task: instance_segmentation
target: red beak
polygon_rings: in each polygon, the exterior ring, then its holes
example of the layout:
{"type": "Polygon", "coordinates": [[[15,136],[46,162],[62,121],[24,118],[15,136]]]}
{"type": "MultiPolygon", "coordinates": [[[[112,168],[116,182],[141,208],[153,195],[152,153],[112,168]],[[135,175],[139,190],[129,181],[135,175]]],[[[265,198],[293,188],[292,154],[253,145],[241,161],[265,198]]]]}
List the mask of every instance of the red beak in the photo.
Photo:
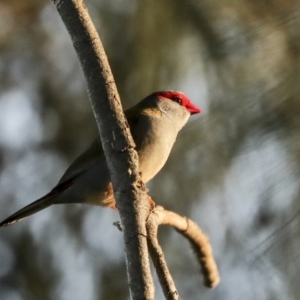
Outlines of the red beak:
{"type": "Polygon", "coordinates": [[[186,105],[186,109],[190,112],[191,115],[201,113],[201,109],[191,102],[190,102],[186,105]]]}

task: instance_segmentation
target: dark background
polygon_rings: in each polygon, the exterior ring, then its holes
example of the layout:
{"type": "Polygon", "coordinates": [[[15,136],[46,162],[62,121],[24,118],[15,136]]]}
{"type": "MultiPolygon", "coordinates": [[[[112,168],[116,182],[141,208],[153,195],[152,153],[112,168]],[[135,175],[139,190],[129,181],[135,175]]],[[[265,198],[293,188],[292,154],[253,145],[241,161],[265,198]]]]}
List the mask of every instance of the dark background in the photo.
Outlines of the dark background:
{"type": "MultiPolygon", "coordinates": [[[[160,239],[182,299],[234,300],[239,299],[279,300],[300,299],[299,213],[300,129],[300,2],[291,0],[258,1],[254,0],[219,1],[157,0],[132,1],[128,0],[87,0],[87,5],[103,40],[125,109],[153,91],[171,89],[184,91],[204,112],[199,116],[194,116],[180,134],[166,166],[149,185],[151,195],[157,203],[195,220],[209,236],[221,271],[221,284],[214,290],[204,289],[201,277],[188,245],[178,234],[167,228],[162,229],[160,239]]],[[[0,0],[0,220],[49,191],[57,182],[67,166],[93,140],[97,132],[87,97],[84,79],[68,35],[51,1],[41,0],[0,0]]],[[[0,300],[24,300],[57,299],[68,300],[129,299],[121,233],[111,224],[118,219],[118,214],[108,209],[79,205],[68,205],[49,208],[16,225],[0,230],[0,300]]],[[[157,286],[157,299],[163,299],[161,289],[157,286]]]]}

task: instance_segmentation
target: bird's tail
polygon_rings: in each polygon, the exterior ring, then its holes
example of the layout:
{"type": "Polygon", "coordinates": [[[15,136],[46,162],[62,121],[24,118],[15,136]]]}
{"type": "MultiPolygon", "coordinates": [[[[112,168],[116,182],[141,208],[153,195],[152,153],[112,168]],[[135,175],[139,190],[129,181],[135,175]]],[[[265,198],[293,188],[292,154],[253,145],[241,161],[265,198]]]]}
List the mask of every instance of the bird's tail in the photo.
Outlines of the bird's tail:
{"type": "Polygon", "coordinates": [[[53,199],[54,195],[50,193],[26,206],[7,218],[3,221],[0,223],[0,227],[2,227],[7,226],[20,221],[25,218],[29,216],[54,204],[53,199]]]}

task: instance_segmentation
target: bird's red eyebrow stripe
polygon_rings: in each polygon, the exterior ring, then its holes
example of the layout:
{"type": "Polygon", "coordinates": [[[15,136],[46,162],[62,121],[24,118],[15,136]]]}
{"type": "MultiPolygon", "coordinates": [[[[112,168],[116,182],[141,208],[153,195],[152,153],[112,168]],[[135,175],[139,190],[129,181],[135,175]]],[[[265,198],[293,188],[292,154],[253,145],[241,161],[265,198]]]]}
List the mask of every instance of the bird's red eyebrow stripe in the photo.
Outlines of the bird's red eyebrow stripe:
{"type": "Polygon", "coordinates": [[[171,99],[175,97],[179,97],[183,99],[183,100],[187,100],[189,99],[185,96],[186,95],[180,92],[176,92],[170,91],[168,92],[157,92],[158,99],[159,98],[167,98],[171,99]]]}
{"type": "Polygon", "coordinates": [[[157,96],[159,99],[162,98],[167,98],[172,100],[173,99],[177,97],[181,99],[182,101],[181,105],[185,107],[191,114],[196,114],[201,113],[201,109],[191,102],[184,93],[176,91],[169,91],[165,92],[164,91],[160,92],[157,92],[157,96]]]}

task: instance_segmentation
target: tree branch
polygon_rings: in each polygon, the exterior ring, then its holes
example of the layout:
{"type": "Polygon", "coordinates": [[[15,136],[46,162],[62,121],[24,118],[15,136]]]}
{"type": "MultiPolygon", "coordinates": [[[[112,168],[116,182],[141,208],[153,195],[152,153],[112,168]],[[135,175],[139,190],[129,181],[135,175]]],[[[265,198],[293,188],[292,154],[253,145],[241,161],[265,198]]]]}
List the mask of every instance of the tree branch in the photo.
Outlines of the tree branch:
{"type": "Polygon", "coordinates": [[[124,116],[120,100],[114,80],[106,55],[98,34],[91,20],[87,10],[82,0],[52,0],[56,7],[69,33],[81,64],[85,77],[90,100],[97,124],[110,173],[122,225],[125,246],[127,270],[130,291],[132,299],[154,299],[154,287],[150,269],[146,237],[145,219],[149,211],[149,205],[147,199],[146,190],[138,172],[138,158],[128,124],[124,116]]]}
{"type": "MultiPolygon", "coordinates": [[[[151,258],[164,294],[167,300],[180,300],[180,297],[177,291],[175,284],[171,275],[164,257],[164,254],[158,242],[157,235],[158,228],[159,224],[159,219],[157,214],[153,213],[149,216],[146,225],[148,242],[148,246],[151,258]]],[[[156,212],[156,207],[155,210],[156,212]]]]}
{"type": "Polygon", "coordinates": [[[165,210],[162,206],[157,206],[153,211],[147,222],[147,230],[149,235],[150,243],[149,248],[153,262],[156,268],[159,279],[163,287],[164,292],[167,299],[180,299],[173,296],[168,298],[167,296],[177,291],[169,272],[159,245],[154,234],[156,233],[159,225],[169,225],[173,227],[189,241],[195,253],[201,268],[202,273],[204,277],[204,282],[205,286],[212,288],[218,285],[220,280],[217,266],[212,253],[212,248],[207,237],[195,222],[185,217],[180,216],[176,213],[165,210]],[[149,234],[149,228],[151,231],[149,234]]]}

